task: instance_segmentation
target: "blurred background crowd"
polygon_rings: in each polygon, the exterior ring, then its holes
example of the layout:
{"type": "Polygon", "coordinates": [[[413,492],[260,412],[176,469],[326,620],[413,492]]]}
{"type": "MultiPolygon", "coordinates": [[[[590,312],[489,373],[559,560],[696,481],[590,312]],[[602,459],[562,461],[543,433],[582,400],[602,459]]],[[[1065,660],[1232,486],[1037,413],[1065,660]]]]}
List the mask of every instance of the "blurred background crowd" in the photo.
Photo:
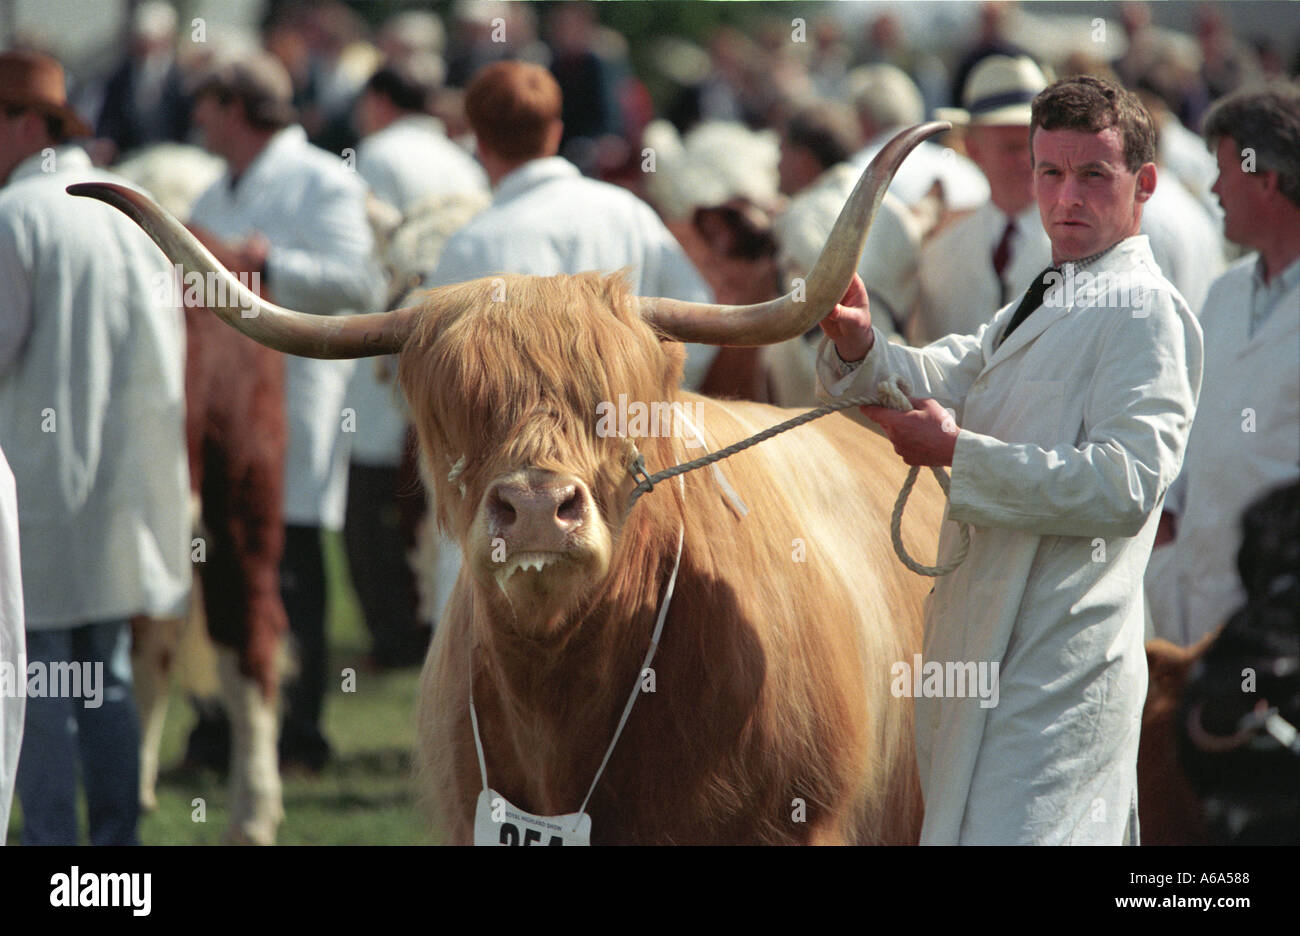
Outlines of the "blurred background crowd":
{"type": "MultiPolygon", "coordinates": [[[[318,313],[390,308],[412,290],[491,272],[441,251],[462,227],[485,235],[499,182],[523,164],[500,139],[478,151],[465,89],[491,63],[520,60],[547,69],[561,93],[563,129],[554,149],[586,178],[619,186],[650,205],[692,268],[658,291],[744,304],[773,298],[810,270],[848,193],[871,158],[900,128],[931,119],[951,119],[956,129],[918,147],[894,180],[860,265],[876,323],[892,340],[923,344],[954,332],[973,332],[1049,263],[1049,245],[1032,198],[1027,103],[1054,78],[1086,73],[1111,78],[1139,94],[1156,124],[1160,183],[1142,221],[1160,266],[1198,316],[1213,282],[1250,244],[1225,238],[1216,159],[1200,135],[1202,119],[1214,101],[1267,81],[1293,81],[1300,70],[1300,24],[1288,3],[655,3],[341,2],[334,0],[127,0],[92,4],[71,0],[21,0],[0,6],[0,48],[46,52],[66,68],[68,103],[92,131],[82,141],[91,161],[145,188],[190,227],[231,270],[264,274],[277,301],[318,313]],[[235,185],[246,173],[261,173],[261,189],[235,185]]],[[[284,378],[289,426],[280,590],[301,660],[280,739],[279,763],[317,772],[331,757],[319,724],[326,691],[322,531],[342,531],[377,670],[418,665],[458,567],[454,546],[430,530],[392,360],[288,363],[284,378]]],[[[685,375],[688,388],[791,406],[813,403],[813,335],[769,349],[693,349],[685,375]]],[[[200,703],[201,720],[188,752],[196,760],[224,758],[233,717],[215,703],[200,703]]],[[[157,768],[155,702],[144,702],[145,769],[140,788],[147,805],[157,768]]],[[[251,659],[246,633],[225,640],[242,648],[242,676],[273,682],[251,659]]],[[[245,839],[273,838],[277,816],[261,815],[243,829],[245,839]]],[[[1190,646],[1211,628],[1182,624],[1163,636],[1190,646]]],[[[232,730],[256,735],[258,715],[245,712],[232,730]]],[[[137,661],[148,642],[136,627],[137,661]]]]}

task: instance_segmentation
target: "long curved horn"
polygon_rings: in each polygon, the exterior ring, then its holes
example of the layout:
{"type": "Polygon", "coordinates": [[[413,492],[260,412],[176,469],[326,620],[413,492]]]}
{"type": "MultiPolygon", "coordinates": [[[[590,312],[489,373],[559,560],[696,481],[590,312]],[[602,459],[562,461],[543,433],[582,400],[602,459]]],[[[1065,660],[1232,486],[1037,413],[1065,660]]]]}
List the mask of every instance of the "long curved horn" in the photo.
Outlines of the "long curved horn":
{"type": "Polygon", "coordinates": [[[803,299],[797,299],[794,292],[768,302],[745,306],[730,306],[656,298],[642,298],[639,305],[642,318],[672,338],[681,341],[734,346],[757,346],[777,343],[803,334],[829,313],[844,294],[856,270],[875,213],[896,170],[908,154],[924,139],[951,128],[948,122],[929,122],[899,132],[871,161],[841,212],[813,269],[806,281],[803,299]]]}
{"type": "Polygon", "coordinates": [[[335,316],[308,314],[287,309],[266,301],[244,285],[212,255],[184,225],[142,193],[115,183],[75,183],[65,189],[70,195],[94,198],[117,208],[138,224],[170,259],[188,274],[199,273],[207,284],[212,273],[221,278],[225,287],[206,299],[224,298],[222,303],[206,306],[242,333],[271,348],[299,356],[328,359],[355,358],[399,352],[414,326],[419,310],[415,306],[390,312],[335,316]]]}

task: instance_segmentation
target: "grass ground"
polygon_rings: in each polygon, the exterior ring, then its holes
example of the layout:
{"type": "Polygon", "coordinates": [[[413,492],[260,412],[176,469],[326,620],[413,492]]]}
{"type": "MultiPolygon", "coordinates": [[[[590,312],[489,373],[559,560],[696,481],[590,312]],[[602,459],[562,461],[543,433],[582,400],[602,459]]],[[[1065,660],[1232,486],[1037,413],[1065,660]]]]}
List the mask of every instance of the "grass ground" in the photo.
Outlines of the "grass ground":
{"type": "MultiPolygon", "coordinates": [[[[325,703],[325,733],[334,745],[335,758],[318,777],[285,777],[283,791],[286,816],[279,833],[279,844],[430,844],[437,840],[414,805],[411,763],[414,740],[413,713],[419,672],[413,669],[379,675],[367,673],[361,665],[368,648],[368,639],[348,576],[340,536],[326,536],[325,552],[329,591],[328,622],[334,683],[325,703]],[[342,692],[343,668],[355,669],[355,692],[342,692]]],[[[173,692],[163,741],[157,810],[142,817],[139,834],[143,844],[219,844],[226,822],[226,783],[214,773],[183,774],[175,769],[195,716],[180,692],[173,692]],[[204,800],[205,821],[196,821],[196,798],[204,800]]],[[[21,810],[16,797],[7,840],[17,845],[21,824],[21,810]]]]}

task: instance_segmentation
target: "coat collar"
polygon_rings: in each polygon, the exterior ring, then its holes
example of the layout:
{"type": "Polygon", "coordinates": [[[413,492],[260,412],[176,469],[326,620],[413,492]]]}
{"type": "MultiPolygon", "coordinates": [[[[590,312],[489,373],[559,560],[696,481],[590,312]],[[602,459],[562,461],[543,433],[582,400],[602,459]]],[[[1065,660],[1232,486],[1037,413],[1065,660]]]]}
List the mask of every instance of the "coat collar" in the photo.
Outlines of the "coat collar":
{"type": "MultiPolygon", "coordinates": [[[[54,164],[56,172],[83,172],[93,170],[93,164],[84,149],[75,145],[66,145],[55,148],[54,164]]],[[[33,177],[43,174],[45,161],[44,150],[35,153],[18,163],[11,172],[8,184],[12,184],[24,178],[33,177]]]]}
{"type": "MultiPolygon", "coordinates": [[[[1285,338],[1287,332],[1295,328],[1295,316],[1286,312],[1300,304],[1300,259],[1296,259],[1272,280],[1271,287],[1280,292],[1276,305],[1268,316],[1250,336],[1243,335],[1239,352],[1244,352],[1260,343],[1272,343],[1285,338]]],[[[1248,319],[1253,313],[1256,290],[1267,288],[1263,282],[1262,260],[1257,257],[1251,268],[1250,286],[1246,298],[1245,313],[1248,319]]]]}
{"type": "MultiPolygon", "coordinates": [[[[1096,260],[1082,264],[1067,262],[1061,265],[1061,275],[1063,279],[1084,270],[1093,273],[1131,271],[1145,264],[1153,268],[1155,264],[1147,235],[1135,235],[1120,242],[1096,260]]],[[[995,346],[987,357],[986,371],[1019,352],[1052,325],[1072,312],[1075,304],[1041,305],[999,346],[995,346]]],[[[1022,292],[996,316],[985,332],[984,340],[992,345],[1001,335],[1019,303],[1022,292]]]]}
{"type": "Polygon", "coordinates": [[[570,178],[577,178],[581,175],[577,167],[562,157],[555,156],[530,160],[502,178],[496,187],[493,197],[493,204],[500,204],[511,200],[538,186],[555,179],[570,178]]]}
{"type": "Polygon", "coordinates": [[[300,126],[295,124],[283,128],[270,137],[267,143],[249,165],[240,177],[232,183],[229,169],[226,176],[228,188],[236,192],[261,192],[262,188],[258,180],[269,172],[274,172],[276,165],[290,159],[293,151],[307,144],[306,131],[300,126]]]}

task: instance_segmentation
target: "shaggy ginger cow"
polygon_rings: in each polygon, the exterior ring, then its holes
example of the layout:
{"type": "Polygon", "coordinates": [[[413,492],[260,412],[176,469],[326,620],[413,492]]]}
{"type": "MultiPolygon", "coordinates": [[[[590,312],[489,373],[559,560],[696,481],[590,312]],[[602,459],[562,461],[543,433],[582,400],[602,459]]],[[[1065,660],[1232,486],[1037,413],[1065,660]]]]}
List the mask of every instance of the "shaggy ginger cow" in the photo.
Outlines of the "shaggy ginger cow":
{"type": "MultiPolygon", "coordinates": [[[[629,509],[632,455],[639,451],[651,473],[701,454],[677,434],[631,438],[598,431],[600,406],[618,401],[683,403],[711,449],[744,438],[789,414],[760,404],[714,401],[681,391],[682,341],[758,346],[800,335],[829,312],[851,280],[874,211],[894,171],[911,147],[946,125],[930,124],[900,134],[866,171],[801,294],[754,306],[724,307],[631,297],[620,276],[495,277],[431,291],[420,306],[379,315],[323,318],[295,313],[258,300],[259,315],[241,318],[237,301],[216,312],[257,340],[293,353],[330,358],[400,352],[399,378],[412,410],[443,525],[455,534],[467,559],[424,669],[419,720],[421,778],[450,842],[473,841],[477,804],[487,786],[518,808],[548,817],[578,811],[608,749],[633,686],[644,688],[587,806],[593,843],[720,843],[915,842],[923,813],[914,756],[911,701],[891,696],[891,666],[919,652],[925,581],[906,571],[891,554],[889,511],[904,470],[885,440],[838,418],[826,418],[738,454],[722,467],[743,508],[708,469],[661,483],[629,509]],[[652,674],[641,669],[681,541],[680,565],[652,674]],[[471,675],[485,770],[480,770],[470,709],[471,675]]],[[[84,184],[69,191],[101,198],[134,217],[174,261],[206,274],[216,262],[172,220],[136,192],[84,184]]],[[[908,543],[915,553],[934,555],[942,501],[933,485],[914,493],[908,543]]],[[[519,841],[481,815],[489,835],[519,841]]]]}

